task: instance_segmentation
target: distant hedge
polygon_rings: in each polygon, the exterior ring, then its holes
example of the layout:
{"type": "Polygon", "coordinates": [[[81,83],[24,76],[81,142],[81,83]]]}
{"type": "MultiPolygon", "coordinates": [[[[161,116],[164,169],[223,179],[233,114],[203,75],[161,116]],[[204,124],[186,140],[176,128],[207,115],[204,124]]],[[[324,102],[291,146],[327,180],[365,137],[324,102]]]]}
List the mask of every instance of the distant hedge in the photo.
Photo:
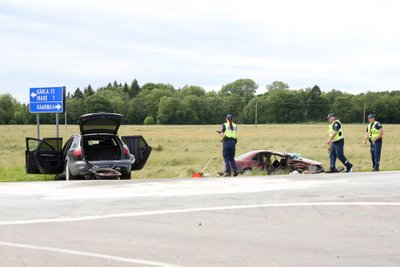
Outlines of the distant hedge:
{"type": "MultiPolygon", "coordinates": [[[[72,94],[68,93],[66,98],[67,118],[69,124],[77,123],[79,117],[83,114],[91,112],[113,112],[125,115],[124,124],[220,124],[228,113],[233,114],[235,119],[239,123],[255,123],[256,119],[258,123],[291,123],[324,121],[328,112],[336,112],[343,122],[360,123],[365,119],[364,114],[373,113],[377,115],[378,120],[384,123],[400,123],[400,91],[367,92],[358,94],[345,93],[337,90],[331,90],[323,93],[317,85],[309,88],[292,90],[285,82],[276,81],[267,86],[267,93],[256,95],[257,85],[252,79],[240,79],[222,86],[220,90],[207,92],[200,86],[186,86],[178,89],[169,84],[157,83],[148,83],[140,86],[135,79],[130,85],[113,82],[94,91],[90,85],[82,91],[78,87],[72,94]]],[[[36,115],[29,113],[29,105],[20,103],[10,94],[1,94],[0,99],[0,124],[36,124],[36,115]]],[[[41,123],[50,124],[55,123],[55,114],[41,114],[41,123]]],[[[60,123],[64,123],[64,116],[60,116],[60,123]]]]}

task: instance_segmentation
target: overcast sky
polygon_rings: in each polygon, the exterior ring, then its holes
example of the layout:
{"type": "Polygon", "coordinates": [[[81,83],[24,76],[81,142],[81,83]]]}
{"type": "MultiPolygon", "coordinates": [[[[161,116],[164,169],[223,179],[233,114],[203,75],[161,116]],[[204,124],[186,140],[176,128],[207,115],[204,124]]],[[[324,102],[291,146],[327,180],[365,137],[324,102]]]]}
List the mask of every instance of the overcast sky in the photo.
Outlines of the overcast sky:
{"type": "Polygon", "coordinates": [[[141,85],[148,82],[170,83],[178,88],[188,84],[217,90],[223,85],[240,78],[251,78],[260,86],[259,93],[264,92],[266,85],[278,80],[288,83],[291,88],[305,88],[317,84],[324,90],[337,89],[355,93],[371,90],[400,90],[400,0],[339,0],[333,1],[311,0],[281,0],[277,1],[233,0],[147,0],[143,1],[115,0],[111,1],[93,0],[28,0],[0,0],[0,93],[11,93],[20,101],[27,102],[29,87],[56,86],[66,86],[71,93],[78,87],[82,88],[90,84],[95,88],[116,80],[123,83],[136,78],[141,85]]]}

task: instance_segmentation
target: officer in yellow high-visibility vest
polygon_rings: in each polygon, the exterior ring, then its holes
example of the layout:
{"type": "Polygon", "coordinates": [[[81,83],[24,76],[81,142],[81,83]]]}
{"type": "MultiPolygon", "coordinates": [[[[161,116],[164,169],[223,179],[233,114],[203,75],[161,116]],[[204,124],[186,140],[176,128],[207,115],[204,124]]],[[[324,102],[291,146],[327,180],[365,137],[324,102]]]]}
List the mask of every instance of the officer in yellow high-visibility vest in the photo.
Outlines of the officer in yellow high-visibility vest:
{"type": "Polygon", "coordinates": [[[329,136],[327,143],[330,147],[329,153],[330,159],[330,168],[328,173],[333,173],[337,172],[336,166],[336,159],[338,158],[344,164],[346,168],[346,172],[351,172],[353,166],[347,159],[344,154],[344,136],[343,129],[342,125],[340,121],[336,119],[336,113],[330,113],[327,117],[329,124],[328,130],[329,136]]]}
{"type": "Polygon", "coordinates": [[[222,124],[222,128],[220,132],[220,136],[222,137],[223,151],[223,156],[225,164],[226,169],[225,174],[226,177],[231,176],[233,170],[233,176],[238,176],[238,171],[235,160],[235,155],[237,139],[237,125],[233,121],[233,117],[230,113],[226,117],[226,123],[222,124]]]}
{"type": "Polygon", "coordinates": [[[373,171],[379,171],[382,146],[382,144],[383,128],[380,122],[379,122],[375,120],[375,116],[374,114],[370,114],[369,113],[368,118],[369,123],[367,127],[365,136],[364,141],[364,145],[368,139],[370,143],[370,150],[372,161],[373,167],[373,171]]]}

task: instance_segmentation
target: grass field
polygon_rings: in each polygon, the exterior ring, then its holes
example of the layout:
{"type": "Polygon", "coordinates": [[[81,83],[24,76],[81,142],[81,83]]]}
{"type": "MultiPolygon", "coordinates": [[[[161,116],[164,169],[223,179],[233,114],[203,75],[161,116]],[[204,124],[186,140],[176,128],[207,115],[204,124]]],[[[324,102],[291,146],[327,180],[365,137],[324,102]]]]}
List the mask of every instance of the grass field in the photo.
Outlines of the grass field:
{"type": "MultiPolygon", "coordinates": [[[[218,157],[209,167],[207,171],[212,175],[220,171],[222,166],[221,145],[220,140],[215,131],[220,129],[219,125],[199,126],[121,126],[119,135],[128,135],[139,134],[144,136],[148,142],[154,149],[147,164],[144,169],[133,174],[133,179],[154,178],[189,177],[194,172],[199,171],[209,158],[218,157]]],[[[329,162],[328,158],[326,141],[327,137],[327,124],[290,124],[288,125],[259,125],[256,129],[255,125],[239,125],[239,140],[237,146],[237,155],[254,149],[270,149],[285,152],[296,152],[305,157],[319,161],[327,167],[329,162]]],[[[19,181],[52,180],[55,176],[47,175],[25,175],[25,137],[36,137],[36,126],[13,126],[0,126],[0,181],[19,181]]],[[[369,151],[369,147],[362,144],[366,126],[360,125],[344,125],[345,137],[345,154],[354,165],[354,171],[370,171],[371,167],[369,151]]],[[[385,132],[381,164],[381,170],[391,170],[400,169],[399,159],[397,157],[400,153],[399,139],[400,125],[384,125],[385,132]]],[[[70,125],[66,130],[64,126],[60,126],[60,136],[66,140],[71,134],[79,131],[78,125],[70,125]]],[[[55,137],[55,125],[43,125],[41,129],[41,137],[55,137]]]]}

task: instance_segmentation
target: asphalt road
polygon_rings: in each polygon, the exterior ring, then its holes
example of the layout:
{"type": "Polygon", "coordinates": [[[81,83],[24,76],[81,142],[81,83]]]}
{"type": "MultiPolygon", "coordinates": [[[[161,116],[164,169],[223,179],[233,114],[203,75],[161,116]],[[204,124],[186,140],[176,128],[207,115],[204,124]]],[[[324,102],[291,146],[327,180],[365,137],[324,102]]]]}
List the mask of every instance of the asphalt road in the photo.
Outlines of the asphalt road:
{"type": "Polygon", "coordinates": [[[333,174],[286,176],[149,180],[143,181],[71,181],[20,183],[0,183],[0,266],[400,266],[400,172],[333,174]]]}

